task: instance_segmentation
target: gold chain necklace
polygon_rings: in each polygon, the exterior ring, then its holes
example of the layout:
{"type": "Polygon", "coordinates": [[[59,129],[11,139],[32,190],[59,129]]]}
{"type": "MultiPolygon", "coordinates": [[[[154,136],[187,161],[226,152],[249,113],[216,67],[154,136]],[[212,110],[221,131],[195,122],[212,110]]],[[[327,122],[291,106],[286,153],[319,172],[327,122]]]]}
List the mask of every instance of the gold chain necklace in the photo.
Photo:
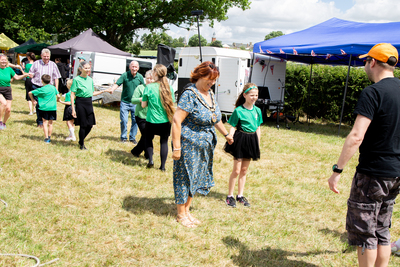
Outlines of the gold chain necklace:
{"type": "Polygon", "coordinates": [[[214,124],[217,120],[217,115],[215,114],[216,106],[214,94],[212,91],[209,91],[211,96],[212,102],[212,106],[210,107],[196,91],[191,88],[187,88],[186,90],[190,90],[194,93],[201,104],[205,107],[212,112],[212,114],[211,119],[214,124]]]}

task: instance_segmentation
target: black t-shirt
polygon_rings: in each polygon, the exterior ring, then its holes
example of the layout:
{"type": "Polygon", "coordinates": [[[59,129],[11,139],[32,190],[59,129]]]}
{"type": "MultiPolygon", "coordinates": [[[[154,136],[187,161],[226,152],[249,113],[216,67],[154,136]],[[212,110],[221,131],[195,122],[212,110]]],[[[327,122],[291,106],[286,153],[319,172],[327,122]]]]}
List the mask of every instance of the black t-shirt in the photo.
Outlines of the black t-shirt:
{"type": "Polygon", "coordinates": [[[374,176],[383,177],[396,177],[400,176],[400,80],[396,78],[385,78],[378,82],[365,88],[361,93],[353,114],[362,115],[372,120],[367,130],[363,141],[359,149],[360,153],[359,160],[359,165],[356,167],[358,172],[374,176]]]}

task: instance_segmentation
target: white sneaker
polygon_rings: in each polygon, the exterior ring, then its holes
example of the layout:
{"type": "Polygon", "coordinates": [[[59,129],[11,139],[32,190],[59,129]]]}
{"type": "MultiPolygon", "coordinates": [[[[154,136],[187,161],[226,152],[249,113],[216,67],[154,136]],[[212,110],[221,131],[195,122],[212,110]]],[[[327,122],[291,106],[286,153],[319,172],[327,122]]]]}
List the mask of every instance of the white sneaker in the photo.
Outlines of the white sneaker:
{"type": "Polygon", "coordinates": [[[71,137],[70,141],[71,140],[72,141],[76,141],[76,137],[75,136],[71,137]]]}
{"type": "Polygon", "coordinates": [[[65,139],[65,141],[69,141],[73,139],[71,138],[73,137],[69,136],[65,139]]]}
{"type": "Polygon", "coordinates": [[[31,112],[27,115],[32,116],[34,114],[31,112]]]}

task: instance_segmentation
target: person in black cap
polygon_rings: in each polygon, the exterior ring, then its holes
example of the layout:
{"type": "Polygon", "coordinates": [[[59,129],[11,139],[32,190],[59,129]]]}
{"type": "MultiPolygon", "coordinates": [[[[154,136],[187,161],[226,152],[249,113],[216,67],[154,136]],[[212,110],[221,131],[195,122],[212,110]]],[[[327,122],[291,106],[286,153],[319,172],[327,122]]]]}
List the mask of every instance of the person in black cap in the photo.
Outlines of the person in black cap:
{"type": "Polygon", "coordinates": [[[391,226],[391,219],[395,199],[399,192],[400,182],[400,80],[394,77],[393,71],[398,61],[398,50],[390,44],[380,43],[371,48],[368,53],[359,57],[364,59],[365,71],[369,79],[374,83],[363,90],[356,105],[354,112],[357,116],[353,127],[345,142],[337,164],[333,165],[333,173],[328,181],[329,187],[333,192],[338,193],[337,185],[340,178],[340,174],[351,157],[359,150],[359,162],[354,175],[349,198],[347,203],[348,207],[346,222],[346,228],[348,232],[348,243],[357,247],[359,266],[388,266],[391,252],[389,227],[391,226]]]}

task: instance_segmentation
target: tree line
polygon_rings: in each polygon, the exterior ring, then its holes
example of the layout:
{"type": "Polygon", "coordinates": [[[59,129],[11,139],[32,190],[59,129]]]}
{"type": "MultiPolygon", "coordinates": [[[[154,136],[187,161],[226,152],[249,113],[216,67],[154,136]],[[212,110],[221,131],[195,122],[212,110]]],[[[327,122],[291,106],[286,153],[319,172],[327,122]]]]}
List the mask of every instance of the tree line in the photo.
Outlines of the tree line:
{"type": "Polygon", "coordinates": [[[195,21],[195,17],[190,14],[192,10],[203,10],[203,15],[199,16],[200,21],[209,21],[212,27],[214,21],[222,21],[227,19],[227,11],[234,6],[245,10],[250,8],[250,0],[220,0],[216,1],[200,0],[140,0],[69,0],[65,1],[55,0],[38,0],[34,1],[28,0],[1,0],[0,5],[2,12],[0,19],[0,31],[18,43],[22,43],[31,38],[38,42],[53,44],[65,41],[90,28],[104,40],[122,50],[128,51],[139,30],[146,29],[151,31],[168,29],[168,24],[188,29],[195,21]]]}

